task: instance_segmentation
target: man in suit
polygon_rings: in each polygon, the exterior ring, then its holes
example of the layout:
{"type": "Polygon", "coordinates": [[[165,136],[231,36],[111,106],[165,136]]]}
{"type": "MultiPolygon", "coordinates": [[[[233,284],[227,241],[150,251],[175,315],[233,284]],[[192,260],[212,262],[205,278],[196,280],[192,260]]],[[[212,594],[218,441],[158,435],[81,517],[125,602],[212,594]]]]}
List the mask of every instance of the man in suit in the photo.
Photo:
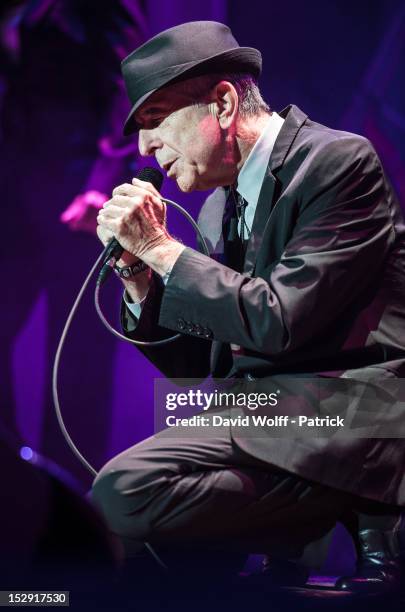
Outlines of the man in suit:
{"type": "MultiPolygon", "coordinates": [[[[122,310],[123,330],[132,339],[151,341],[169,337],[172,329],[182,334],[175,343],[141,349],[169,378],[233,377],[259,386],[289,375],[340,380],[348,384],[347,403],[360,385],[401,376],[404,366],[403,302],[405,297],[404,230],[401,213],[372,145],[364,138],[318,125],[293,104],[277,114],[265,104],[256,85],[262,62],[258,50],[239,47],[227,26],[212,22],[192,22],[164,31],[136,50],[123,62],[123,73],[132,107],[124,133],[138,132],[141,155],[153,155],[182,191],[217,188],[201,210],[200,225],[211,247],[212,258],[184,246],[168,234],[165,224],[165,207],[153,185],[137,180],[117,187],[99,215],[99,236],[105,244],[113,234],[125,250],[118,265],[126,289],[122,310]]],[[[114,532],[121,537],[130,556],[145,540],[164,550],[215,551],[215,560],[226,550],[270,552],[274,559],[298,559],[311,543],[325,535],[339,519],[351,522],[359,551],[356,575],[339,579],[338,588],[355,590],[396,588],[401,572],[397,549],[400,508],[404,503],[404,447],[399,429],[396,439],[382,435],[377,439],[341,436],[296,438],[244,435],[233,425],[210,436],[179,437],[169,430],[155,435],[108,462],[94,482],[93,495],[114,532]]],[[[378,408],[371,414],[374,430],[382,432],[388,415],[394,419],[391,404],[387,413],[378,408]]],[[[228,416],[239,413],[235,407],[224,410],[228,416]]],[[[301,409],[299,393],[291,394],[301,409]]]]}

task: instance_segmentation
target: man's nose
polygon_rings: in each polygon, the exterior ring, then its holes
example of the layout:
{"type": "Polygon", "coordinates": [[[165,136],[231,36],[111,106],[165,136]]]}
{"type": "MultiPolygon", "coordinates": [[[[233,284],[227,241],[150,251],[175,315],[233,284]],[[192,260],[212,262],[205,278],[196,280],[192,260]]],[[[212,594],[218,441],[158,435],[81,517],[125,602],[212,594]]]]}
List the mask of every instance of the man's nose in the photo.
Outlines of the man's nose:
{"type": "Polygon", "coordinates": [[[139,151],[142,156],[150,156],[154,155],[157,149],[161,148],[162,143],[156,131],[157,130],[146,130],[143,129],[139,130],[138,141],[139,151]]]}

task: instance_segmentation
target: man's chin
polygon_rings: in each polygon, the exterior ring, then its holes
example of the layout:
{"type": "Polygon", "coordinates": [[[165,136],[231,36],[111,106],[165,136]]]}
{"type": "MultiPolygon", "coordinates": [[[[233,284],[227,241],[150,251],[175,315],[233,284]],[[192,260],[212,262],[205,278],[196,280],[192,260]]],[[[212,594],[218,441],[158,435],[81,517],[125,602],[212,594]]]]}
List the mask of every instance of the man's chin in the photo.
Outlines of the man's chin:
{"type": "Polygon", "coordinates": [[[195,183],[195,182],[190,179],[188,180],[184,177],[180,176],[175,178],[178,188],[185,193],[189,193],[197,189],[198,189],[198,187],[195,183]]]}

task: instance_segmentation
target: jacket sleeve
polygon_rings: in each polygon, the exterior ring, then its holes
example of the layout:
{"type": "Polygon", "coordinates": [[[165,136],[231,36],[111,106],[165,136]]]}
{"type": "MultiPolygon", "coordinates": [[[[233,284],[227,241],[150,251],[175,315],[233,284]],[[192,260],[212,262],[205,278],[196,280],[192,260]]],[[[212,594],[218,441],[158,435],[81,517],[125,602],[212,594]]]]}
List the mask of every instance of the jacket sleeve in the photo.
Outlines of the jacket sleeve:
{"type": "Polygon", "coordinates": [[[315,155],[295,193],[300,208],[291,237],[278,261],[274,262],[267,278],[251,278],[236,272],[190,249],[185,249],[174,266],[162,299],[159,321],[161,326],[175,330],[186,320],[210,330],[213,339],[237,345],[275,357],[300,348],[318,333],[327,332],[328,328],[361,293],[379,272],[394,238],[394,228],[390,213],[391,192],[386,184],[378,157],[368,141],[362,137],[348,136],[329,142],[315,155]]]}
{"type": "MultiPolygon", "coordinates": [[[[211,340],[200,337],[193,337],[182,333],[178,339],[165,345],[153,347],[137,347],[167,378],[191,378],[201,380],[207,377],[210,372],[210,360],[211,340]]],[[[160,277],[153,275],[152,282],[139,319],[135,318],[126,306],[123,299],[121,306],[121,324],[124,334],[131,339],[150,342],[160,340],[171,337],[181,330],[172,331],[159,325],[159,315],[164,287],[160,277]]]]}

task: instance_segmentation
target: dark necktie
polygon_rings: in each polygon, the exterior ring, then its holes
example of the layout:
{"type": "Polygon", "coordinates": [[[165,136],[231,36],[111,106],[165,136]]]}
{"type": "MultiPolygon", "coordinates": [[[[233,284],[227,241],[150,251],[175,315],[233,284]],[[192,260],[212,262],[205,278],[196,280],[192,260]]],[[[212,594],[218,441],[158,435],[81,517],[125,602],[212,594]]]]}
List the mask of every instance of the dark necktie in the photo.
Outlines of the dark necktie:
{"type": "Polygon", "coordinates": [[[243,270],[243,266],[245,251],[245,246],[244,241],[238,233],[238,227],[239,215],[242,219],[241,228],[242,238],[244,233],[244,211],[246,203],[240,195],[236,196],[234,191],[230,188],[226,203],[222,224],[224,244],[225,265],[239,272],[243,270]]]}

